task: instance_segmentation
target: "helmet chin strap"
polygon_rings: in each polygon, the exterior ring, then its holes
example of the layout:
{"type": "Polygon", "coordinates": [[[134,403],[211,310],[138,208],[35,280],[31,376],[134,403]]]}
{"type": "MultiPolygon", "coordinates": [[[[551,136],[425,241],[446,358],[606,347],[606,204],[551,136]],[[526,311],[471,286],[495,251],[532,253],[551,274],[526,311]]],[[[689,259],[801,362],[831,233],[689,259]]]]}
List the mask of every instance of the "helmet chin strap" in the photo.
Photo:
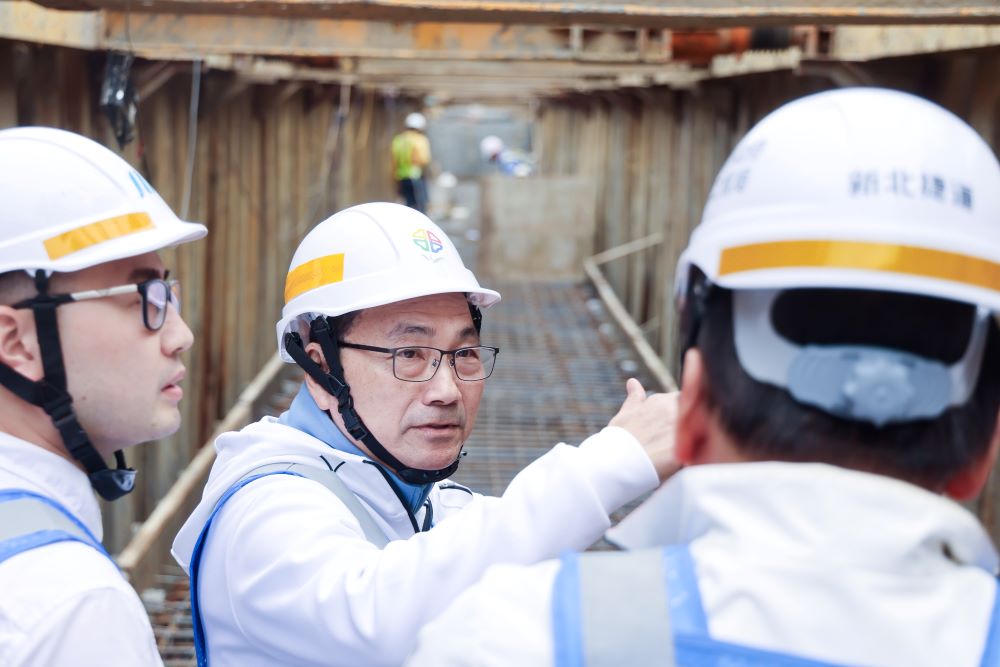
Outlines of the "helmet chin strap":
{"type": "MultiPolygon", "coordinates": [[[[384,447],[365,425],[355,409],[339,358],[340,348],[332,336],[327,318],[322,316],[313,320],[310,326],[311,335],[320,345],[330,370],[326,372],[306,354],[301,338],[297,333],[285,334],[284,342],[286,351],[321,387],[337,400],[339,412],[350,435],[364,445],[379,460],[393,469],[400,479],[409,484],[424,485],[443,480],[453,474],[457,469],[464,452],[460,452],[454,461],[446,467],[434,470],[410,468],[401,462],[384,447]]],[[[477,332],[481,329],[481,315],[479,308],[470,304],[470,309],[477,332]]]]}
{"type": "Polygon", "coordinates": [[[92,486],[102,499],[113,501],[133,491],[136,471],[127,467],[123,453],[119,450],[115,454],[117,469],[110,469],[78,421],[72,406],[72,398],[67,390],[67,383],[56,317],[56,308],[60,302],[48,295],[48,278],[44,271],[38,270],[34,278],[39,293],[30,302],[35,319],[44,375],[41,381],[31,381],[4,364],[0,364],[0,383],[25,401],[42,408],[51,419],[70,455],[86,469],[92,486]]]}

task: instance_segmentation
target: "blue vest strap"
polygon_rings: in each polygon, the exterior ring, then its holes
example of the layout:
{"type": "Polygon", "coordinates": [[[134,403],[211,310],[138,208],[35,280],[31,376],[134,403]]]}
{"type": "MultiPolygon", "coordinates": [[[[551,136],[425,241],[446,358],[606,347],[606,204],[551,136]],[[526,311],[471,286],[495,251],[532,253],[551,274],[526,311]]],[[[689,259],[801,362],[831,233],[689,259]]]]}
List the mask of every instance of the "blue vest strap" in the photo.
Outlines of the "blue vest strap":
{"type": "Polygon", "coordinates": [[[673,664],[673,644],[670,640],[670,617],[665,587],[649,584],[661,578],[663,570],[661,549],[629,552],[629,568],[620,568],[620,554],[612,552],[596,552],[581,556],[570,554],[564,556],[564,571],[557,577],[556,586],[576,599],[572,606],[563,602],[553,610],[563,617],[556,620],[557,625],[576,628],[566,637],[569,641],[558,643],[556,651],[556,665],[619,665],[661,667],[673,664]],[[622,642],[621,637],[627,633],[629,642],[622,642]]]}
{"type": "Polygon", "coordinates": [[[334,471],[321,469],[305,465],[285,463],[278,463],[258,467],[236,482],[221,496],[201,531],[192,552],[189,581],[194,642],[198,667],[208,667],[208,658],[204,624],[200,608],[199,584],[200,562],[206,541],[213,521],[226,502],[237,492],[249,483],[266,476],[282,474],[309,479],[323,485],[340,499],[359,522],[367,540],[381,549],[389,540],[377,526],[369,513],[334,471]]]}
{"type": "Polygon", "coordinates": [[[0,490],[0,563],[18,554],[50,544],[66,541],[74,541],[89,545],[111,560],[110,555],[82,522],[59,503],[38,493],[20,489],[0,490]]]}
{"type": "Polygon", "coordinates": [[[981,662],[981,667],[995,667],[1000,666],[1000,582],[998,582],[997,590],[995,597],[994,605],[981,662]]]}
{"type": "Polygon", "coordinates": [[[616,667],[621,664],[656,667],[839,667],[834,664],[715,640],[710,637],[692,560],[686,544],[659,550],[564,555],[561,568],[554,583],[552,611],[556,667],[616,667]]]}

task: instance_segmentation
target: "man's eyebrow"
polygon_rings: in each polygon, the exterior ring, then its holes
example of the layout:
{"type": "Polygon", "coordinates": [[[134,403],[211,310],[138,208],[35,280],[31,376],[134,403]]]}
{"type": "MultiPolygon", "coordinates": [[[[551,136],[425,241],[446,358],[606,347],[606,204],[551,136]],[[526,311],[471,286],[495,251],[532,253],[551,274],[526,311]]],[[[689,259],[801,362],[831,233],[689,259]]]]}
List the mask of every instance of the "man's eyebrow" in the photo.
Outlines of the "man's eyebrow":
{"type": "Polygon", "coordinates": [[[126,282],[133,283],[143,282],[147,280],[158,279],[162,278],[164,274],[163,271],[149,267],[141,267],[133,270],[129,275],[126,282]]]}
{"type": "Polygon", "coordinates": [[[425,336],[429,337],[434,334],[434,329],[431,327],[403,321],[396,324],[387,334],[390,339],[397,339],[409,335],[425,336]]]}
{"type": "MultiPolygon", "coordinates": [[[[390,340],[396,340],[409,335],[428,337],[432,337],[436,331],[433,327],[403,321],[398,323],[387,335],[390,340]]],[[[460,331],[458,338],[461,340],[467,340],[478,341],[479,338],[478,333],[472,324],[460,331]]]]}
{"type": "Polygon", "coordinates": [[[462,340],[470,339],[478,342],[479,338],[479,334],[474,326],[470,324],[470,326],[462,330],[459,335],[459,339],[462,340]]]}

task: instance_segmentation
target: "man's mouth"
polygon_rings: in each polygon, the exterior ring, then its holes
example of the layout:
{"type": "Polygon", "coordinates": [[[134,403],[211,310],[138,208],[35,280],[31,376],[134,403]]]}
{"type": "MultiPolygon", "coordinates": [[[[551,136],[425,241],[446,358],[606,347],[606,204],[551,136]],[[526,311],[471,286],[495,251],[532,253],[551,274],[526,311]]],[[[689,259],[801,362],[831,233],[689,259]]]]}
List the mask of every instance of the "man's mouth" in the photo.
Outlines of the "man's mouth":
{"type": "Polygon", "coordinates": [[[461,428],[458,423],[450,422],[445,423],[426,423],[415,426],[415,428],[423,430],[440,431],[444,431],[461,428]]]}
{"type": "Polygon", "coordinates": [[[162,392],[178,400],[183,397],[183,391],[180,385],[186,375],[186,370],[182,368],[182,369],[173,375],[169,380],[161,389],[162,392]]]}

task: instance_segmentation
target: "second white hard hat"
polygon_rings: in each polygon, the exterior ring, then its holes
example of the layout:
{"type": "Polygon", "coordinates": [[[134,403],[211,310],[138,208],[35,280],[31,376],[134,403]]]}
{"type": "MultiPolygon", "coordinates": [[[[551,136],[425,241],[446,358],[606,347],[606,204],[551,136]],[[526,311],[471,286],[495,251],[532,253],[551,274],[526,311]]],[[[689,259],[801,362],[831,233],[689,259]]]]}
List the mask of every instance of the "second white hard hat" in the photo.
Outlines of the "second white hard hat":
{"type": "Polygon", "coordinates": [[[348,208],[319,223],[301,242],[292,259],[285,286],[285,305],[276,328],[280,353],[286,362],[293,362],[284,347],[284,334],[291,332],[298,333],[308,340],[308,323],[319,315],[334,316],[427,295],[449,293],[465,293],[471,304],[486,308],[500,301],[500,293],[481,287],[473,273],[466,268],[453,243],[443,231],[427,217],[411,208],[394,203],[369,203],[348,208]]]}
{"type": "Polygon", "coordinates": [[[17,269],[71,272],[110,261],[142,254],[203,237],[208,232],[203,225],[181,221],[142,176],[122,158],[100,144],[75,133],[48,127],[19,127],[0,131],[0,199],[3,203],[3,212],[0,216],[0,273],[17,269]]]}

